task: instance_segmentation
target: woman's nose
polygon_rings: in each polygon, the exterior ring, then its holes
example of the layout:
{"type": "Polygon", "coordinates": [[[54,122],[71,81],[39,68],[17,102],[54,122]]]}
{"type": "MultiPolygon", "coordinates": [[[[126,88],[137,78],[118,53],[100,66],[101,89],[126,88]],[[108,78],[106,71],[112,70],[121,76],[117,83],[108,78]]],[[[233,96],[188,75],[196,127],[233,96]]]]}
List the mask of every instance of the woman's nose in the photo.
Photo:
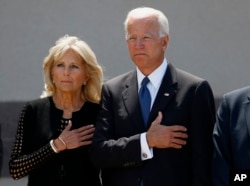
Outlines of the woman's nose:
{"type": "Polygon", "coordinates": [[[64,70],[64,75],[69,75],[70,71],[71,70],[67,67],[65,67],[64,70]]]}

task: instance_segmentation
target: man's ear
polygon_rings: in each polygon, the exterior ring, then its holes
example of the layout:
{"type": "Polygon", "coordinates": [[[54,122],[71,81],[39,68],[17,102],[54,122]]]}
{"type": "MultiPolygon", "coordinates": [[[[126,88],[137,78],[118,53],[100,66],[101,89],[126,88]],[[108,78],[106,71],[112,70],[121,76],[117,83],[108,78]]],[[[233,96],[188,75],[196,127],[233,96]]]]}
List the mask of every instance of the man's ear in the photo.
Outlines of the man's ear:
{"type": "Polygon", "coordinates": [[[162,46],[164,51],[167,49],[169,41],[169,36],[167,33],[166,35],[162,37],[162,46]]]}

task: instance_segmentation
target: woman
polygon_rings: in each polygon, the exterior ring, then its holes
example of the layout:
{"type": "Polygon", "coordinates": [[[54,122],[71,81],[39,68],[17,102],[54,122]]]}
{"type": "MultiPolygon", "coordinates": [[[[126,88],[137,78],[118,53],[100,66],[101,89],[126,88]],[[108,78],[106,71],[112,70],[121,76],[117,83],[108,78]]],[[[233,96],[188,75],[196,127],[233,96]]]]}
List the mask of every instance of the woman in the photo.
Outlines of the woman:
{"type": "Polygon", "coordinates": [[[40,99],[32,101],[26,104],[20,115],[15,142],[9,163],[10,175],[16,180],[28,175],[28,186],[58,186],[81,186],[86,185],[97,186],[101,185],[99,178],[99,170],[94,167],[91,163],[89,155],[89,147],[92,142],[93,133],[95,129],[93,125],[95,123],[99,108],[100,95],[103,75],[102,69],[98,63],[95,55],[89,46],[83,41],[73,36],[64,36],[57,41],[55,45],[50,50],[49,54],[44,60],[43,68],[44,72],[45,89],[40,99]]]}

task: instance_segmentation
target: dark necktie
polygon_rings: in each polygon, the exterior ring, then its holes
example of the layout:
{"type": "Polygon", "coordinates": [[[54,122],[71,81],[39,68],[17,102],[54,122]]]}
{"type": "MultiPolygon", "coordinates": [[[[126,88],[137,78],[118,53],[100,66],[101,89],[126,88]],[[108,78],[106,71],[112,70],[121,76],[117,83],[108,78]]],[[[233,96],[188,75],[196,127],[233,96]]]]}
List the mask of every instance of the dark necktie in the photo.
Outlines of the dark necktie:
{"type": "Polygon", "coordinates": [[[148,77],[145,77],[142,82],[141,85],[140,91],[139,92],[139,96],[141,108],[142,113],[144,121],[145,126],[147,125],[149,114],[150,113],[151,99],[150,93],[147,87],[147,84],[149,81],[148,77]]]}

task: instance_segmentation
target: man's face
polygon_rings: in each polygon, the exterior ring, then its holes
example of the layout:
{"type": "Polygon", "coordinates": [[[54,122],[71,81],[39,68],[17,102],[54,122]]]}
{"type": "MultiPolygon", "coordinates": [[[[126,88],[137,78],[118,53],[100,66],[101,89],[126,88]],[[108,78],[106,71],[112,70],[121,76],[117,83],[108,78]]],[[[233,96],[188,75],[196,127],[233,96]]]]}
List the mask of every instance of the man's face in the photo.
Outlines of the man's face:
{"type": "Polygon", "coordinates": [[[163,37],[159,37],[159,26],[156,17],[152,17],[138,18],[132,18],[129,20],[127,30],[128,30],[127,39],[127,43],[130,55],[131,58],[137,67],[145,74],[149,74],[159,66],[162,62],[164,57],[164,53],[167,47],[168,41],[168,35],[163,37]]]}

